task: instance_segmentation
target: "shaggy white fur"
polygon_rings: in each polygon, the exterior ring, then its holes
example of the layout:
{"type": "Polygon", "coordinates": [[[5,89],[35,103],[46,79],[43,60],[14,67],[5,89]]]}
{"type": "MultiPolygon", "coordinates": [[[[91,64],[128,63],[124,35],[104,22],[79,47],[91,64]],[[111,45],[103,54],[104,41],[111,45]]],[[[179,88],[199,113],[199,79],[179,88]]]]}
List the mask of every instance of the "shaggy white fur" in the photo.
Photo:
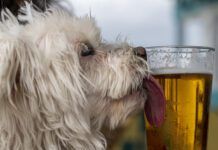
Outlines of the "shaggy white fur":
{"type": "Polygon", "coordinates": [[[102,41],[100,29],[96,25],[95,20],[91,17],[87,16],[79,18],[56,8],[51,8],[44,13],[38,12],[28,4],[23,10],[24,15],[19,17],[20,20],[29,22],[26,26],[19,25],[15,17],[8,11],[2,13],[3,20],[0,24],[0,150],[71,150],[75,149],[90,150],[98,149],[96,150],[106,149],[106,142],[104,137],[100,131],[101,127],[105,122],[110,128],[114,128],[126,119],[129,114],[143,108],[146,98],[146,93],[142,86],[143,78],[148,75],[147,64],[145,60],[133,54],[133,48],[125,42],[112,44],[106,43],[102,41]],[[83,50],[90,51],[94,54],[82,56],[83,50]]]}

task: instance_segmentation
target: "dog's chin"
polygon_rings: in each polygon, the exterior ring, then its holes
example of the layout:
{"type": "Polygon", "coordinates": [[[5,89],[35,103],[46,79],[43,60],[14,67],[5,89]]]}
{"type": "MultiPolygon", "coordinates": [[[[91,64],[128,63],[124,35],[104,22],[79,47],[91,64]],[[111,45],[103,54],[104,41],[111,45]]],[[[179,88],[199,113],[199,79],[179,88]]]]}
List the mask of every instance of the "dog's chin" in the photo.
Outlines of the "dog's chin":
{"type": "Polygon", "coordinates": [[[119,98],[115,99],[112,100],[119,101],[134,100],[138,100],[137,101],[139,100],[144,101],[147,99],[146,90],[144,88],[140,88],[134,91],[129,92],[123,96],[119,98]]]}

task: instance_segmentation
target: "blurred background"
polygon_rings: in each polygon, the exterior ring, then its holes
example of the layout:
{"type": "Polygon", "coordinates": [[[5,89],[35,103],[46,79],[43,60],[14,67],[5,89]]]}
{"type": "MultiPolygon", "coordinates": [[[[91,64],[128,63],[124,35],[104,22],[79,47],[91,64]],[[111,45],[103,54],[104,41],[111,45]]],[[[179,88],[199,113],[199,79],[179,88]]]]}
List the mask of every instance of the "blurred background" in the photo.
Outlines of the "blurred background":
{"type": "Polygon", "coordinates": [[[81,16],[86,14],[90,14],[95,17],[98,24],[102,31],[103,39],[113,42],[119,36],[126,38],[135,46],[145,46],[178,45],[207,46],[216,48],[216,59],[214,76],[213,89],[211,108],[209,136],[209,141],[208,150],[217,150],[218,144],[215,140],[218,139],[218,0],[70,0],[73,4],[74,10],[76,15],[81,16]]]}

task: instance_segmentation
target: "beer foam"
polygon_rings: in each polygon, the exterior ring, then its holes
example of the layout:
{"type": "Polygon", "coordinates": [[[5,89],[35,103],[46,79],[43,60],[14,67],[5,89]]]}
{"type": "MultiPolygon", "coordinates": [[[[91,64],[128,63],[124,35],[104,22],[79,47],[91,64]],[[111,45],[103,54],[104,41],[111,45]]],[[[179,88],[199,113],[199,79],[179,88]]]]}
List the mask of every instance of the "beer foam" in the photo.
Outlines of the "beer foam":
{"type": "Polygon", "coordinates": [[[155,75],[162,74],[213,74],[213,72],[208,70],[198,69],[168,69],[165,68],[161,69],[151,69],[151,73],[155,75]]]}

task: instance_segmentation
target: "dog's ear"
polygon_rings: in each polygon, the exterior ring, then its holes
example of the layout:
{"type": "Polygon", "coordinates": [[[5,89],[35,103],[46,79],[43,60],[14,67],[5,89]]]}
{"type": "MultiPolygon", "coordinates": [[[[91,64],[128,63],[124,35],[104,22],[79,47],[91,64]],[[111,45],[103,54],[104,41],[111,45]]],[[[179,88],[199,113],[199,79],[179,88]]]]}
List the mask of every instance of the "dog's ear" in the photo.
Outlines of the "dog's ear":
{"type": "Polygon", "coordinates": [[[8,9],[15,15],[19,14],[18,13],[19,7],[18,0],[1,0],[0,5],[0,9],[1,11],[7,8],[8,9]]]}
{"type": "Polygon", "coordinates": [[[0,5],[0,10],[7,9],[5,8],[9,9],[16,17],[19,13],[20,6],[21,7],[25,5],[25,2],[28,2],[33,4],[34,6],[35,7],[41,11],[45,11],[46,9],[47,8],[48,8],[51,3],[52,0],[1,0],[0,5]]]}
{"type": "Polygon", "coordinates": [[[0,60],[0,94],[0,98],[5,97],[2,99],[8,99],[11,105],[16,106],[14,103],[13,97],[17,97],[15,93],[19,90],[29,88],[31,82],[33,82],[32,78],[33,78],[35,68],[37,63],[34,61],[36,61],[35,52],[31,48],[30,43],[26,42],[20,35],[20,32],[22,28],[19,24],[15,16],[13,16],[11,12],[8,10],[1,12],[2,19],[4,19],[0,23],[0,53],[1,51],[0,60]]]}
{"type": "Polygon", "coordinates": [[[40,61],[40,57],[36,56],[37,51],[32,50],[30,45],[18,37],[17,38],[6,36],[1,36],[0,39],[0,49],[1,53],[0,58],[0,93],[1,99],[8,99],[8,102],[15,108],[17,108],[17,103],[16,99],[18,95],[16,93],[23,94],[23,99],[25,99],[25,94],[31,93],[34,94],[34,77],[36,73],[40,67],[38,65],[40,61]]]}

